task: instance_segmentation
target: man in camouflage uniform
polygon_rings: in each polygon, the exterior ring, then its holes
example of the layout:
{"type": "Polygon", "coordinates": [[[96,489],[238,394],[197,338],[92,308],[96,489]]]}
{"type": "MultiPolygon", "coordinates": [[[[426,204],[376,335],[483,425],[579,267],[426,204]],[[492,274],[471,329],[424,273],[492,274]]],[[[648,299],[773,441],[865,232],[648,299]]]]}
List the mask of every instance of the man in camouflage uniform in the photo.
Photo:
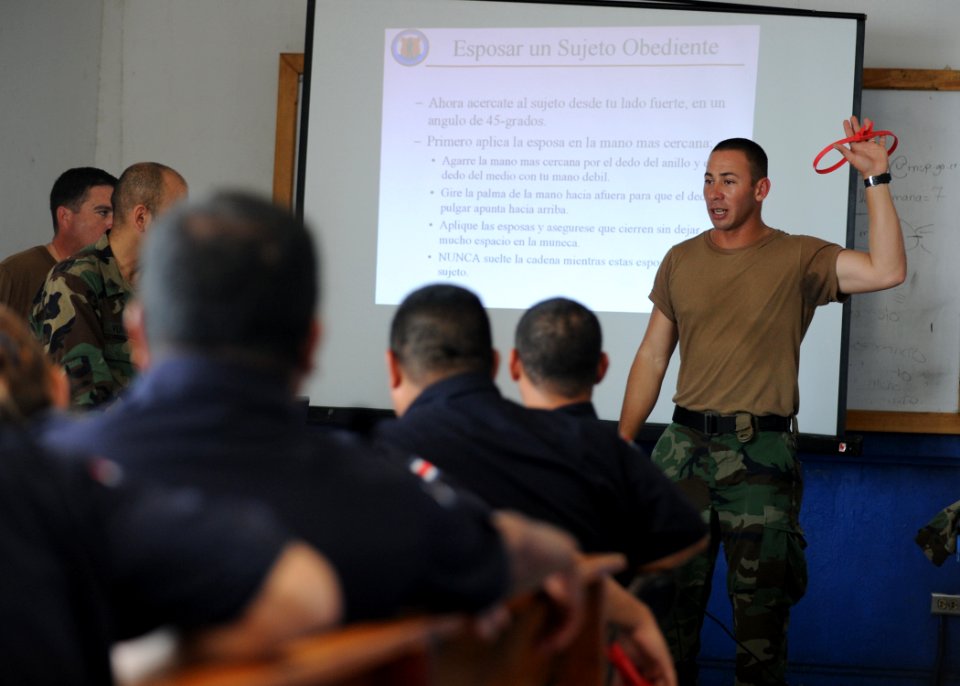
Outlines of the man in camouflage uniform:
{"type": "Polygon", "coordinates": [[[113,192],[114,226],[96,242],[56,265],[48,276],[30,317],[31,328],[51,357],[65,368],[71,384],[71,402],[76,407],[88,409],[111,402],[130,381],[134,373],[127,336],[123,323],[123,312],[134,286],[142,237],[153,219],[186,194],[187,186],[180,173],[158,163],[146,162],[133,165],[124,171],[113,192]]]}
{"type": "MultiPolygon", "coordinates": [[[[650,297],[655,305],[628,379],[620,425],[624,436],[635,437],[655,404],[670,358],[679,343],[681,359],[673,419],[653,450],[652,458],[698,506],[711,529],[711,548],[677,572],[677,602],[663,628],[673,652],[681,685],[697,684],[699,638],[717,554],[722,543],[728,566],[727,591],[731,600],[737,641],[736,685],[784,684],[787,650],[786,634],[790,608],[802,597],[806,586],[805,544],[799,522],[802,482],[796,451],[796,413],[799,407],[798,372],[800,343],[817,307],[854,293],[878,290],[902,283],[907,264],[899,222],[889,190],[888,158],[885,148],[876,141],[857,142],[839,151],[865,178],[871,252],[861,253],[808,236],[792,236],[763,223],[761,205],[770,190],[765,152],[753,141],[731,138],[718,144],[710,155],[704,177],[704,196],[713,229],[673,247],[662,260],[650,297]]],[[[843,124],[848,137],[861,129],[856,117],[843,124]]]]}
{"type": "Polygon", "coordinates": [[[915,541],[921,548],[929,560],[936,566],[941,566],[949,556],[957,553],[957,540],[960,535],[960,500],[938,512],[923,528],[918,531],[915,541]]]}

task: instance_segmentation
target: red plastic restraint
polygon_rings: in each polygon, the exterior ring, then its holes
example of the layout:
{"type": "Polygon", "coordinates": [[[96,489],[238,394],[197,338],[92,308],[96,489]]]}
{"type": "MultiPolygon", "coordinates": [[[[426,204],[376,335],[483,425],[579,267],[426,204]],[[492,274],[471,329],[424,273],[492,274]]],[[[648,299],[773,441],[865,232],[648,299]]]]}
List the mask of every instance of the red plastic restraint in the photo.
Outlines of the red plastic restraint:
{"type": "Polygon", "coordinates": [[[823,169],[817,168],[820,161],[837,145],[860,142],[864,142],[875,138],[887,136],[892,137],[893,141],[891,146],[888,150],[888,155],[894,152],[898,145],[898,137],[888,130],[874,131],[872,123],[863,127],[854,135],[826,146],[815,158],[813,162],[813,166],[816,172],[820,174],[824,174],[832,172],[838,169],[846,162],[846,158],[840,158],[842,159],[830,167],[823,169]]]}
{"type": "Polygon", "coordinates": [[[607,657],[618,672],[625,686],[651,686],[650,682],[641,675],[639,673],[631,662],[622,648],[618,643],[614,642],[609,645],[606,650],[607,657]]]}

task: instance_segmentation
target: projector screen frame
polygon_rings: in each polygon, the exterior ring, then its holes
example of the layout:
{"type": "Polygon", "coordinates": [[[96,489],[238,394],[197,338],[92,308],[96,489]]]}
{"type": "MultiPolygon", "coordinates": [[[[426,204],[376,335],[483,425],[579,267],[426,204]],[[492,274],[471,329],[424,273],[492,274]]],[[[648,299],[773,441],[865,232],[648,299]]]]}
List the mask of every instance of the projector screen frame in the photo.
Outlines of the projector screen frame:
{"type": "MultiPolygon", "coordinates": [[[[291,73],[297,79],[303,77],[301,104],[299,108],[300,122],[286,127],[282,147],[279,115],[282,96],[278,96],[277,161],[278,169],[297,167],[291,175],[295,180],[296,194],[295,211],[302,217],[304,210],[305,177],[304,173],[309,117],[313,31],[317,0],[308,0],[308,26],[305,55],[287,54],[281,57],[281,88],[285,80],[289,99],[291,73]],[[298,139],[295,144],[290,137],[298,139]],[[290,152],[281,152],[281,147],[290,152]]],[[[622,8],[680,9],[684,10],[754,14],[784,15],[816,18],[829,17],[856,21],[856,40],[852,112],[859,115],[863,67],[863,41],[865,16],[861,14],[816,11],[762,6],[745,6],[726,3],[634,2],[565,0],[451,0],[449,2],[555,5],[604,6],[622,8]]],[[[837,434],[801,434],[805,440],[800,441],[816,452],[852,452],[856,443],[835,437],[844,435],[847,353],[846,343],[849,332],[849,303],[843,303],[840,330],[843,343],[840,348],[839,393],[837,412],[837,434]]],[[[366,407],[321,405],[310,409],[312,417],[339,424],[355,422],[358,417],[377,417],[391,414],[390,410],[366,407]]],[[[847,202],[846,246],[852,246],[854,203],[847,202]]],[[[642,440],[655,438],[665,425],[651,422],[641,436],[642,440]]],[[[849,194],[852,198],[858,187],[855,173],[849,172],[849,194]]],[[[275,188],[275,196],[279,202],[290,202],[289,192],[284,196],[282,185],[275,188]]]]}

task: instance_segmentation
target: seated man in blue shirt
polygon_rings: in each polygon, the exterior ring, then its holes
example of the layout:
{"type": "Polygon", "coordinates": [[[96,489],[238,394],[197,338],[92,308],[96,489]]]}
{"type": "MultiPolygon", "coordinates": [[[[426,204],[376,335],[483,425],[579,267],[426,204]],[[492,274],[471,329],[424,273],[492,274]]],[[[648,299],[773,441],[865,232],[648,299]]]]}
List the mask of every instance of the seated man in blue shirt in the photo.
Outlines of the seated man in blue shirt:
{"type": "Polygon", "coordinates": [[[318,276],[313,241],[303,224],[273,204],[240,194],[223,194],[186,206],[160,219],[150,231],[141,262],[138,302],[127,305],[126,316],[135,361],[146,370],[112,411],[46,432],[47,443],[62,450],[84,450],[116,460],[132,475],[170,485],[198,487],[209,492],[257,499],[269,505],[293,531],[320,550],[332,562],[343,586],[347,620],[390,616],[405,608],[474,611],[486,608],[507,594],[539,583],[551,571],[573,574],[574,544],[566,534],[516,515],[497,513],[462,499],[443,486],[425,484],[391,465],[355,437],[333,434],[318,436],[308,430],[302,408],[295,402],[295,391],[311,369],[320,330],[315,314],[318,276]]]}
{"type": "Polygon", "coordinates": [[[137,488],[125,482],[116,466],[103,459],[58,462],[41,453],[24,430],[5,419],[0,421],[0,577],[4,582],[0,590],[0,659],[7,684],[110,684],[112,679],[108,650],[115,641],[135,637],[162,626],[174,626],[192,637],[191,646],[210,657],[251,657],[305,631],[333,627],[339,622],[343,602],[336,574],[327,560],[284,532],[265,509],[232,502],[218,505],[191,492],[137,488]]]}
{"type": "MultiPolygon", "coordinates": [[[[527,407],[558,411],[588,421],[598,421],[598,415],[592,401],[594,387],[604,379],[610,361],[603,349],[602,329],[595,313],[579,302],[564,297],[556,297],[539,302],[526,311],[517,324],[513,348],[509,357],[509,368],[512,379],[517,383],[523,404],[527,407]]],[[[635,592],[653,607],[658,616],[663,617],[672,605],[673,585],[670,575],[644,579],[635,592]]],[[[687,551],[680,551],[677,558],[661,560],[661,567],[672,568],[687,558],[687,551]]]]}
{"type": "Polygon", "coordinates": [[[111,680],[108,652],[115,641],[134,637],[163,625],[181,630],[196,655],[249,657],[303,631],[335,626],[343,613],[343,600],[338,577],[327,560],[285,532],[265,508],[235,501],[217,503],[192,491],[168,491],[129,484],[117,465],[101,458],[55,462],[34,443],[32,423],[54,403],[66,404],[69,394],[66,378],[51,363],[23,320],[8,308],[0,304],[0,579],[0,657],[5,681],[20,684],[108,684],[111,680]]]}

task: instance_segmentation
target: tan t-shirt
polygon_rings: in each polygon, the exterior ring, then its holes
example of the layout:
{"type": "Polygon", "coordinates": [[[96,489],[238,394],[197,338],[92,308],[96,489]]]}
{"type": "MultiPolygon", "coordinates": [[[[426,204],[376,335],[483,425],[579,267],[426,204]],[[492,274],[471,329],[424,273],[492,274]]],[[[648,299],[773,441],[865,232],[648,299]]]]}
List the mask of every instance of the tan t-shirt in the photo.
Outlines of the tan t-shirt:
{"type": "Polygon", "coordinates": [[[678,327],[681,364],[674,402],[691,410],[730,413],[744,411],[759,415],[794,415],[799,409],[798,369],[800,344],[818,306],[841,299],[835,265],[842,247],[811,236],[793,236],[778,230],[747,248],[731,250],[718,248],[706,232],[672,247],[659,268],[650,298],[659,310],[678,327]]]}
{"type": "Polygon", "coordinates": [[[56,262],[45,246],[36,246],[12,255],[0,262],[0,301],[18,313],[26,320],[32,310],[34,298],[43,285],[47,275],[56,262]]]}

